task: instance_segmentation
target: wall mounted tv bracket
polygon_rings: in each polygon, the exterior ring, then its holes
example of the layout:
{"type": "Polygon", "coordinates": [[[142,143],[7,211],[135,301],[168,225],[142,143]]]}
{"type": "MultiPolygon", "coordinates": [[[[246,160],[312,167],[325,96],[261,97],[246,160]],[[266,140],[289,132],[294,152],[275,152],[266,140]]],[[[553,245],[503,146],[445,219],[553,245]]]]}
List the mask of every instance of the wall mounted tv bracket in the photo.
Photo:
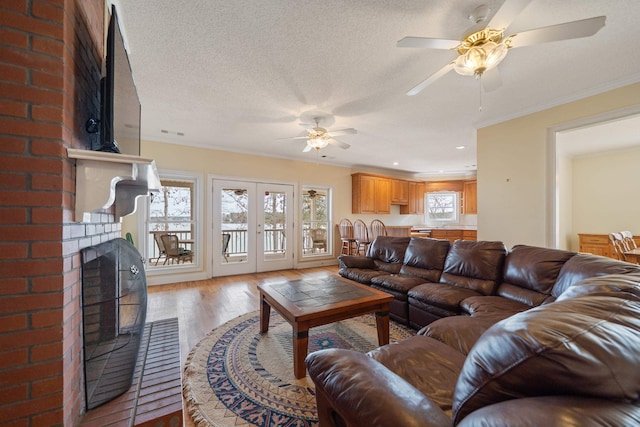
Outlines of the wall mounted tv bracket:
{"type": "Polygon", "coordinates": [[[98,133],[100,129],[99,128],[100,121],[92,117],[87,120],[87,121],[85,125],[85,128],[88,133],[93,134],[98,133]]]}

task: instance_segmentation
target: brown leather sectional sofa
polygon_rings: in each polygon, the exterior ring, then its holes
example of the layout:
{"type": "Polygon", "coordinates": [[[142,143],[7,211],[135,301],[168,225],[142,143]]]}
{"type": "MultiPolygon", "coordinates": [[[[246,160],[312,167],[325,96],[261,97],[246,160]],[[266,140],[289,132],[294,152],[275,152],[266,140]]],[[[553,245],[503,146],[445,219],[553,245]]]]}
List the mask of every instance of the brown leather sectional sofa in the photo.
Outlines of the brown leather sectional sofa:
{"type": "Polygon", "coordinates": [[[640,270],[639,266],[592,255],[520,245],[507,251],[500,242],[457,241],[449,248],[442,240],[385,237],[376,239],[365,257],[340,257],[340,275],[389,291],[397,297],[391,309],[394,318],[415,327],[424,326],[414,337],[382,347],[366,354],[338,349],[318,351],[307,356],[308,371],[315,384],[320,426],[557,426],[564,425],[589,426],[640,425],[640,270]]]}
{"type": "Polygon", "coordinates": [[[380,236],[369,246],[366,256],[339,256],[339,275],[387,292],[395,296],[390,308],[390,316],[396,321],[419,329],[439,319],[460,315],[474,317],[472,324],[482,323],[490,325],[513,314],[553,301],[571,284],[592,276],[608,274],[626,274],[640,270],[639,266],[593,255],[522,245],[517,245],[508,251],[502,242],[457,240],[452,245],[446,240],[418,238],[380,236]]]}

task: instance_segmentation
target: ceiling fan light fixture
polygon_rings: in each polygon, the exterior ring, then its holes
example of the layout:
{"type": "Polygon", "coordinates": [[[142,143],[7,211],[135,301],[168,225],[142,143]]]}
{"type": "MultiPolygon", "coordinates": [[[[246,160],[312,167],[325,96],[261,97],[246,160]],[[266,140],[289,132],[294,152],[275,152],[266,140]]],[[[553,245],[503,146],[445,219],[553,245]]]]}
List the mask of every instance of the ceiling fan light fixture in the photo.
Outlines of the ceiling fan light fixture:
{"type": "Polygon", "coordinates": [[[318,150],[324,148],[328,146],[328,140],[320,136],[316,137],[311,137],[307,140],[307,144],[312,148],[318,150]]]}
{"type": "Polygon", "coordinates": [[[480,76],[485,72],[497,66],[505,57],[509,47],[503,43],[496,43],[492,41],[488,41],[485,43],[470,47],[465,53],[460,55],[455,62],[454,70],[459,74],[465,76],[480,76]]]}

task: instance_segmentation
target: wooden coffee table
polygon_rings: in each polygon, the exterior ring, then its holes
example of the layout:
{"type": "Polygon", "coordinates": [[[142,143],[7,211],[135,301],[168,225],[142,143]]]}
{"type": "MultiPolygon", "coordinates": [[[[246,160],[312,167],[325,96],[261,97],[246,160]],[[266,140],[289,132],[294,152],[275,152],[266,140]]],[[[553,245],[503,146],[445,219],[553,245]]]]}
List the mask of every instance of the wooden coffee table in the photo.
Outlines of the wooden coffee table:
{"type": "Polygon", "coordinates": [[[260,332],[265,334],[268,330],[270,313],[272,306],[292,327],[294,374],[296,378],[304,378],[306,371],[304,362],[308,349],[308,333],[311,328],[375,312],[378,340],[379,345],[389,344],[389,304],[393,299],[393,295],[338,277],[327,277],[318,279],[309,279],[279,283],[266,283],[258,285],[261,303],[260,316],[260,332]]]}

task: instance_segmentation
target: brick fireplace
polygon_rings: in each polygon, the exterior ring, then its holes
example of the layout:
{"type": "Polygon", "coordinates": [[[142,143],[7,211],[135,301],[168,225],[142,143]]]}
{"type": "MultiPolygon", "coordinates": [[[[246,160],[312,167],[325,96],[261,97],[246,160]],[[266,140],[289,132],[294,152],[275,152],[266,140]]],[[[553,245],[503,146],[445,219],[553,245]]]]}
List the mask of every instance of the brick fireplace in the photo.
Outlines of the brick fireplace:
{"type": "Polygon", "coordinates": [[[0,416],[6,425],[46,426],[76,426],[85,408],[82,372],[81,296],[80,249],[120,237],[121,228],[112,211],[91,214],[89,222],[75,223],[75,160],[67,158],[66,148],[86,149],[97,135],[89,135],[83,127],[88,118],[100,116],[100,81],[102,64],[105,0],[13,0],[0,3],[0,164],[0,227],[3,235],[0,254],[1,327],[0,332],[0,416]]]}

